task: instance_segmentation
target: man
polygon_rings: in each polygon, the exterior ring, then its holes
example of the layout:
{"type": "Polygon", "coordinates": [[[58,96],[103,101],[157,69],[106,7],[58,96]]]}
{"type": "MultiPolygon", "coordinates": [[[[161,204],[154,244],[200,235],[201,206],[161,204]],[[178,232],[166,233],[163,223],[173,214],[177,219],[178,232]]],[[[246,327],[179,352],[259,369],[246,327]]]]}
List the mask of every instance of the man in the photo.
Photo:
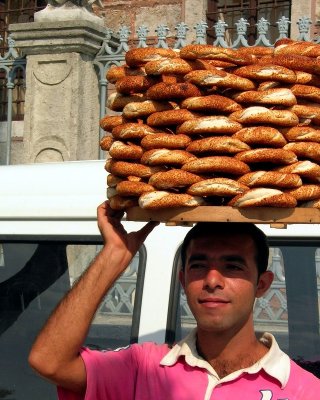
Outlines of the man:
{"type": "Polygon", "coordinates": [[[272,335],[266,333],[260,341],[255,336],[253,324],[253,307],[255,298],[260,297],[269,289],[273,278],[272,272],[267,271],[268,249],[264,234],[252,224],[228,224],[200,223],[189,231],[182,246],[180,280],[186,294],[189,305],[197,321],[197,328],[187,338],[170,349],[166,344],[158,345],[152,343],[136,344],[119,351],[102,352],[81,348],[93,317],[101,301],[114,282],[125,269],[138,249],[157,223],[149,222],[140,231],[127,234],[121,223],[122,212],[111,210],[107,202],[98,207],[98,225],[104,240],[103,249],[74,287],[60,303],[38,336],[31,351],[29,360],[32,367],[59,387],[59,395],[62,400],[87,400],[214,399],[233,400],[238,398],[262,400],[301,400],[316,399],[320,388],[320,381],[313,375],[303,370],[279,349],[272,335]]]}

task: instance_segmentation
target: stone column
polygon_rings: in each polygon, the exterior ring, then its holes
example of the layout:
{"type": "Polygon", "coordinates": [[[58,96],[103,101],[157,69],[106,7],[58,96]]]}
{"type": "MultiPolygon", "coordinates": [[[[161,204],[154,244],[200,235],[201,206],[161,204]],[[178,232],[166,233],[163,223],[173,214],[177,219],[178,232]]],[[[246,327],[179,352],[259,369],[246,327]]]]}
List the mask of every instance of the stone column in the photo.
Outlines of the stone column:
{"type": "Polygon", "coordinates": [[[32,23],[14,24],[10,25],[10,30],[17,46],[23,54],[27,55],[26,89],[24,131],[24,160],[20,161],[25,163],[94,159],[99,158],[99,95],[98,78],[92,62],[102,43],[105,32],[101,19],[92,15],[87,10],[76,10],[76,14],[67,10],[54,10],[54,17],[45,10],[32,23]],[[72,15],[77,18],[71,20],[72,15]]]}

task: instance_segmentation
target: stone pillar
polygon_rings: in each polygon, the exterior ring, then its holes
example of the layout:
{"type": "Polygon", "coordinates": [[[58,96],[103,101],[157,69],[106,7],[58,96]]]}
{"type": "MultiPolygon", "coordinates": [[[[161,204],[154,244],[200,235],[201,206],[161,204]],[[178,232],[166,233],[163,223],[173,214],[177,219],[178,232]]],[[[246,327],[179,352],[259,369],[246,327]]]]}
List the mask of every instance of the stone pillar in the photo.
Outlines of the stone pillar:
{"type": "Polygon", "coordinates": [[[14,24],[10,25],[10,30],[17,46],[27,58],[26,87],[24,131],[23,139],[24,143],[24,160],[20,161],[25,163],[94,159],[99,158],[99,95],[98,78],[92,62],[102,43],[105,33],[105,28],[98,17],[82,18],[81,13],[76,15],[78,19],[68,20],[68,14],[65,9],[62,20],[51,20],[46,12],[32,23],[14,24]]]}

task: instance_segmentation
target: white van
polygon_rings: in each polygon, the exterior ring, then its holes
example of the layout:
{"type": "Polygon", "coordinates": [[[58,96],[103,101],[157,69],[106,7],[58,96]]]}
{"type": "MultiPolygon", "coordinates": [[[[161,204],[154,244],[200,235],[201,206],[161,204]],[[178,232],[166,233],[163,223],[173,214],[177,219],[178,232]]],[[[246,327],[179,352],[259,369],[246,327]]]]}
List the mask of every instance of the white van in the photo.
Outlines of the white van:
{"type": "MultiPolygon", "coordinates": [[[[0,397],[10,400],[56,400],[55,388],[34,374],[27,363],[29,349],[37,333],[54,307],[94,257],[101,246],[101,240],[96,223],[96,207],[106,198],[106,174],[103,161],[79,161],[75,162],[7,166],[0,167],[0,295],[1,299],[0,364],[0,397]]],[[[139,341],[174,342],[194,326],[194,321],[178,283],[179,247],[189,227],[185,226],[167,226],[162,222],[150,235],[124,274],[116,283],[101,305],[87,338],[86,345],[96,348],[115,348],[139,341]]],[[[288,354],[320,377],[320,348],[319,325],[320,283],[320,231],[318,225],[289,225],[284,229],[274,229],[267,225],[260,226],[268,236],[271,246],[270,267],[275,273],[275,282],[264,298],[257,301],[254,312],[257,334],[266,330],[274,334],[282,347],[288,354]]],[[[123,220],[126,230],[135,230],[144,224],[123,220]]]]}

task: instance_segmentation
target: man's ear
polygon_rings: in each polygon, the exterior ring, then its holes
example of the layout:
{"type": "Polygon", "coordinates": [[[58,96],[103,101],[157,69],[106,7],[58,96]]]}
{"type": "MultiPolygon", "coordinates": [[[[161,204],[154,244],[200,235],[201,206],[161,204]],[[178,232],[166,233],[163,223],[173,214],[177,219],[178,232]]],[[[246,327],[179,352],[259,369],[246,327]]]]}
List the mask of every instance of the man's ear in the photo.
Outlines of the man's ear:
{"type": "Polygon", "coordinates": [[[183,289],[185,289],[185,275],[184,270],[180,269],[179,274],[179,279],[181,286],[182,284],[183,289]]]}
{"type": "Polygon", "coordinates": [[[262,297],[267,291],[270,287],[273,281],[274,277],[274,275],[272,271],[266,271],[262,273],[261,273],[259,277],[258,283],[256,291],[256,298],[262,297]]]}

